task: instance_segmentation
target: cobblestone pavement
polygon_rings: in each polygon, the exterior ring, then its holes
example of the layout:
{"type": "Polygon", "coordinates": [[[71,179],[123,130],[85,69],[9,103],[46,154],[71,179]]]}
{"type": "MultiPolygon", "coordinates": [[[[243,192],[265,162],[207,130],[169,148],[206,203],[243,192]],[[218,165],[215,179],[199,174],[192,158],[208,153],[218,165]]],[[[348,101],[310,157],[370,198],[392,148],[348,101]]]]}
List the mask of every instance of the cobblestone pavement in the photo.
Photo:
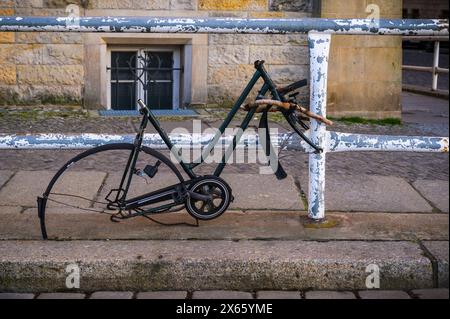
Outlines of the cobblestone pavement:
{"type": "Polygon", "coordinates": [[[219,290],[211,291],[155,291],[145,292],[101,291],[90,293],[70,293],[66,292],[54,293],[0,293],[0,299],[449,299],[449,290],[441,288],[439,289],[421,289],[409,291],[393,290],[375,290],[353,291],[258,291],[254,292],[232,291],[219,290]]]}
{"type": "MultiPolygon", "coordinates": [[[[448,180],[449,172],[448,154],[431,153],[385,152],[350,152],[346,153],[331,153],[327,155],[327,169],[336,173],[350,174],[371,174],[402,177],[412,182],[418,179],[441,180],[448,180]]],[[[403,99],[404,123],[400,125],[386,125],[348,124],[339,121],[329,130],[370,134],[401,135],[448,136],[448,106],[447,101],[404,92],[403,99]]],[[[28,117],[9,115],[0,117],[0,133],[12,134],[39,133],[103,133],[126,134],[134,133],[133,127],[139,124],[139,118],[88,117],[83,116],[71,117],[28,117]]],[[[43,150],[1,150],[0,155],[0,170],[25,170],[56,169],[80,151],[76,150],[53,151],[43,150]]],[[[282,151],[281,156],[281,162],[288,174],[295,176],[302,176],[307,171],[308,155],[303,153],[292,151],[282,151]]],[[[259,166],[255,164],[233,164],[226,167],[225,172],[232,173],[259,173],[259,166]]],[[[174,128],[180,126],[188,128],[192,128],[192,119],[168,120],[162,119],[161,123],[169,132],[174,128]]],[[[202,116],[203,127],[215,127],[224,117],[225,112],[216,112],[215,116],[202,116]]],[[[111,158],[102,162],[102,170],[109,171],[114,169],[120,160],[116,158],[111,158]]],[[[213,165],[206,165],[199,169],[198,173],[210,173],[213,169],[213,165]]],[[[290,130],[287,125],[281,122],[273,124],[283,130],[290,130]]],[[[250,124],[257,127],[258,122],[254,121],[250,124]]],[[[168,154],[164,149],[163,153],[168,154]]]]}
{"type": "MultiPolygon", "coordinates": [[[[403,49],[403,65],[424,66],[432,66],[433,58],[433,52],[427,52],[424,50],[417,50],[403,49]]],[[[429,87],[431,88],[431,82],[432,76],[430,72],[403,71],[403,84],[416,85],[418,86],[429,87]]],[[[438,89],[445,90],[449,90],[448,74],[439,74],[438,81],[438,89]]],[[[441,48],[440,61],[439,66],[443,68],[449,68],[449,60],[448,49],[442,50],[441,48]]]]}

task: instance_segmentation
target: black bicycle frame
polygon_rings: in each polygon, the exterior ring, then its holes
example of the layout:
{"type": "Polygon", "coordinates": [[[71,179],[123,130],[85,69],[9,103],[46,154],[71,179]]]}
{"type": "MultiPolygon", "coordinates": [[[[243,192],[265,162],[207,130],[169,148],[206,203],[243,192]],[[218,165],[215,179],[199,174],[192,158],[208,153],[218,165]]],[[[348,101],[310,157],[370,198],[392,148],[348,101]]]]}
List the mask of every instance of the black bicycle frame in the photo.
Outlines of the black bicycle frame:
{"type": "MultiPolygon", "coordinates": [[[[171,203],[147,210],[138,211],[134,214],[122,216],[122,219],[153,213],[157,213],[184,203],[183,199],[188,192],[187,188],[189,183],[201,177],[195,174],[194,168],[203,163],[210,154],[242,105],[252,89],[260,78],[265,81],[258,93],[256,99],[262,99],[269,90],[273,99],[284,102],[284,94],[296,88],[307,84],[305,80],[299,81],[278,91],[263,65],[264,61],[255,61],[255,72],[214,136],[202,152],[200,158],[193,162],[187,163],[181,158],[181,150],[176,147],[151,111],[142,101],[138,101],[141,106],[140,111],[143,116],[130,153],[119,187],[110,192],[116,191],[115,200],[108,200],[112,208],[139,210],[141,200],[148,197],[151,204],[158,202],[160,198],[165,200],[171,197],[175,201],[171,203]],[[180,180],[180,184],[172,185],[165,189],[142,195],[141,197],[127,200],[127,195],[133,176],[136,172],[136,165],[142,146],[144,135],[148,122],[152,124],[170,151],[178,161],[185,173],[189,176],[190,180],[185,180],[173,164],[163,156],[158,158],[158,162],[163,162],[174,170],[180,180]],[[160,193],[171,189],[170,197],[160,197],[160,193]]],[[[252,107],[246,115],[241,124],[238,131],[234,134],[232,142],[227,148],[220,162],[215,169],[213,175],[219,178],[229,158],[236,148],[244,132],[247,128],[257,109],[252,107]]],[[[52,179],[43,196],[38,198],[38,210],[43,238],[47,238],[45,223],[45,208],[49,193],[55,182],[67,167],[63,167],[52,179]]],[[[261,144],[269,161],[278,160],[269,139],[267,116],[268,109],[262,112],[259,128],[266,128],[265,142],[261,144]]],[[[291,125],[316,151],[320,151],[317,146],[313,145],[293,123],[289,113],[282,113],[291,125]]],[[[279,179],[286,178],[286,174],[279,163],[275,174],[279,179]]],[[[193,192],[190,196],[202,196],[193,192]]],[[[305,128],[303,123],[299,123],[305,128]]]]}
{"type": "MultiPolygon", "coordinates": [[[[274,100],[282,101],[276,89],[275,85],[268,74],[263,65],[264,61],[255,61],[255,72],[245,88],[218,129],[215,135],[202,152],[201,157],[193,162],[187,163],[182,160],[180,151],[172,142],[167,134],[149,108],[143,110],[145,117],[149,120],[171,152],[175,157],[183,169],[190,178],[194,178],[198,175],[194,173],[193,169],[204,162],[218,142],[221,136],[229,125],[245,100],[259,79],[263,77],[264,83],[258,93],[258,98],[262,98],[269,90],[274,100]]],[[[237,146],[243,133],[247,128],[255,113],[255,109],[250,109],[239,127],[240,129],[233,137],[231,145],[229,145],[224,154],[221,161],[216,168],[213,175],[220,176],[229,158],[237,146]]],[[[139,147],[142,142],[142,135],[137,140],[139,147]]]]}

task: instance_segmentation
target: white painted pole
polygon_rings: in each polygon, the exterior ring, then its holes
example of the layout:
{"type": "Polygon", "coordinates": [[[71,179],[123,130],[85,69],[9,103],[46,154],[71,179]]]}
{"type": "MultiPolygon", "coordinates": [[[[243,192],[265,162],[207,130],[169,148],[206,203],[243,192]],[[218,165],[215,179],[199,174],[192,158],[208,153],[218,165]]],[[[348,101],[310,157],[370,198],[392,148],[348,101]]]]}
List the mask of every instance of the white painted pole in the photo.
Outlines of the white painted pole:
{"type": "Polygon", "coordinates": [[[439,66],[440,43],[439,41],[435,41],[434,44],[434,51],[432,77],[432,90],[435,91],[437,90],[438,78],[438,74],[439,74],[438,70],[439,66]]]}
{"type": "MultiPolygon", "coordinates": [[[[329,34],[310,32],[308,36],[310,63],[310,108],[313,113],[326,117],[327,87],[328,62],[331,39],[331,35],[329,34]]],[[[325,218],[325,167],[327,144],[327,137],[326,126],[318,121],[311,119],[310,135],[312,142],[324,149],[322,153],[311,153],[309,156],[309,177],[308,214],[309,218],[318,221],[325,218]]]]}

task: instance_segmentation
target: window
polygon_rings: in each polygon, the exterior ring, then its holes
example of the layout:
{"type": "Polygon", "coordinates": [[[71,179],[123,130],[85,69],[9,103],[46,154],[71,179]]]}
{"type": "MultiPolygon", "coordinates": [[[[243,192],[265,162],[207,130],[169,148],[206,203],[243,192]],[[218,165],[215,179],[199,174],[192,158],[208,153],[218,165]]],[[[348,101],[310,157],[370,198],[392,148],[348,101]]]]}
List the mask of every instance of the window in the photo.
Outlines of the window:
{"type": "Polygon", "coordinates": [[[408,14],[408,10],[407,8],[403,8],[402,11],[402,18],[405,19],[409,18],[408,14]]]}
{"type": "Polygon", "coordinates": [[[123,51],[123,52],[115,51],[111,53],[111,103],[110,105],[112,109],[121,110],[131,110],[135,108],[136,98],[136,84],[135,78],[130,69],[130,67],[135,67],[137,55],[136,52],[123,51]]]}
{"type": "Polygon", "coordinates": [[[414,19],[419,19],[420,17],[420,13],[419,9],[412,9],[412,11],[411,18],[414,19]]]}
{"type": "Polygon", "coordinates": [[[108,106],[114,110],[135,110],[137,107],[136,100],[140,98],[144,100],[151,109],[178,109],[180,106],[180,78],[182,71],[180,64],[180,51],[179,47],[159,47],[155,46],[150,48],[138,48],[134,49],[126,48],[109,48],[110,63],[107,69],[109,73],[108,106]]]}

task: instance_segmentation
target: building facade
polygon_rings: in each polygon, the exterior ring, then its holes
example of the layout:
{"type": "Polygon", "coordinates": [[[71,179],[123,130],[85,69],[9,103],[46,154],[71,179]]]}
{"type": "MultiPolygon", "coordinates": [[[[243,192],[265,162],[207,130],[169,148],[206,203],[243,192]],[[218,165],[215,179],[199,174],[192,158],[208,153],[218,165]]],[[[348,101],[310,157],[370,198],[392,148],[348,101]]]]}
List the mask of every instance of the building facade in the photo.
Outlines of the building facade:
{"type": "MultiPolygon", "coordinates": [[[[265,59],[274,78],[279,83],[288,83],[307,76],[308,64],[306,37],[302,35],[216,35],[194,34],[108,34],[44,33],[0,33],[0,104],[70,103],[81,104],[88,108],[126,109],[135,107],[135,97],[145,97],[156,108],[183,108],[191,105],[214,104],[228,105],[237,96],[253,73],[253,60],[265,59]]],[[[245,18],[288,17],[299,18],[312,16],[312,1],[256,0],[90,0],[71,1],[60,0],[0,0],[0,15],[67,16],[67,6],[74,3],[78,6],[80,16],[155,16],[210,17],[228,16],[245,18]]]]}
{"type": "MultiPolygon", "coordinates": [[[[0,36],[0,105],[77,104],[89,109],[134,109],[136,98],[145,98],[153,108],[180,109],[209,104],[228,106],[232,104],[254,72],[253,63],[257,59],[265,60],[269,71],[276,83],[282,85],[309,77],[309,61],[306,35],[145,34],[97,33],[67,33],[33,32],[16,33],[2,32],[0,36]]],[[[0,0],[0,15],[66,16],[75,12],[81,16],[146,16],[272,18],[303,18],[307,17],[358,18],[369,16],[368,5],[379,5],[381,17],[402,18],[402,1],[396,0],[193,0],[0,0]]],[[[334,36],[331,50],[329,80],[329,113],[336,116],[400,117],[401,71],[401,40],[397,37],[364,37],[334,36]]],[[[307,103],[309,94],[308,87],[301,90],[301,100],[307,103]]]]}

